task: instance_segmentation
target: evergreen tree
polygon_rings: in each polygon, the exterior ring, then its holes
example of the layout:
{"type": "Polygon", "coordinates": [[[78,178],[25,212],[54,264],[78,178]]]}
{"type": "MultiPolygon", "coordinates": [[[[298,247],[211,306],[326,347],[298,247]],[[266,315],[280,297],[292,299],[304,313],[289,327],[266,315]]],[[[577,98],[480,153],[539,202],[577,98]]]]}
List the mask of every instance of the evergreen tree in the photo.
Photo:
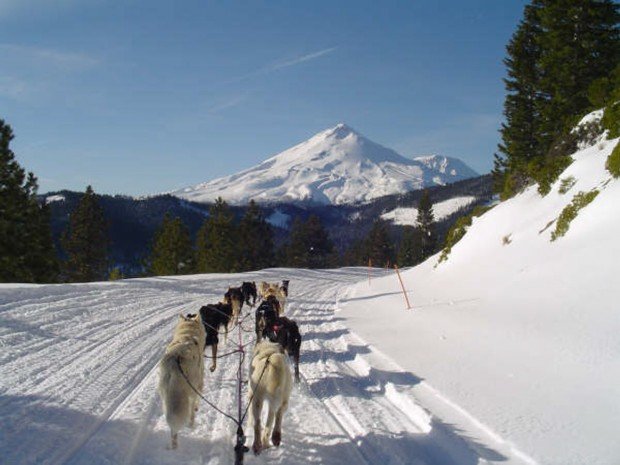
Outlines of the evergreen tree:
{"type": "Polygon", "coordinates": [[[104,217],[104,213],[90,184],[75,210],[70,214],[69,223],[62,237],[62,243],[67,259],[64,265],[66,276],[71,282],[86,282],[102,280],[106,279],[108,266],[108,248],[107,223],[104,217]]]}
{"type": "Polygon", "coordinates": [[[209,217],[203,224],[198,233],[196,245],[196,256],[198,272],[231,272],[239,270],[239,257],[238,230],[233,221],[233,216],[226,202],[220,196],[209,210],[209,217]]]}
{"type": "Polygon", "coordinates": [[[507,56],[504,60],[508,76],[504,81],[507,92],[504,105],[505,120],[500,130],[502,141],[498,148],[504,157],[496,156],[493,173],[497,190],[508,196],[525,186],[529,178],[529,164],[543,155],[543,148],[539,141],[538,134],[542,123],[540,112],[541,103],[539,62],[541,53],[540,46],[541,27],[538,15],[540,7],[540,1],[535,1],[530,5],[525,6],[524,17],[506,48],[507,56]]]}
{"type": "Polygon", "coordinates": [[[543,32],[540,37],[540,87],[545,99],[541,107],[542,124],[539,136],[543,147],[550,148],[556,138],[564,132],[571,129],[577,119],[590,108],[588,90],[593,82],[610,74],[620,60],[620,38],[618,28],[619,15],[618,4],[610,0],[545,0],[538,14],[543,32]]]}
{"type": "Polygon", "coordinates": [[[417,223],[421,238],[421,247],[422,259],[425,259],[434,253],[436,248],[436,238],[434,224],[434,217],[430,195],[426,189],[423,193],[418,205],[417,223]]]}
{"type": "Polygon", "coordinates": [[[269,267],[274,263],[274,255],[273,232],[272,228],[267,222],[261,210],[255,202],[251,200],[244,216],[239,225],[239,245],[240,249],[239,264],[240,271],[253,270],[257,270],[269,267]]]}
{"type": "Polygon", "coordinates": [[[538,181],[541,193],[547,192],[551,183],[570,161],[568,157],[575,143],[569,132],[578,119],[591,108],[589,97],[599,101],[607,85],[601,80],[610,75],[620,58],[620,38],[618,30],[619,13],[617,4],[610,0],[534,0],[524,9],[524,17],[507,47],[506,63],[508,76],[505,81],[507,94],[504,106],[505,122],[501,128],[502,142],[499,147],[502,157],[496,157],[493,173],[497,190],[507,197],[532,181],[538,181]]]}
{"type": "Polygon", "coordinates": [[[335,260],[334,251],[334,246],[322,224],[319,218],[311,214],[305,223],[296,216],[292,226],[289,243],[286,249],[286,264],[291,267],[312,268],[324,268],[334,264],[335,260]]]}
{"type": "Polygon", "coordinates": [[[422,235],[419,229],[412,226],[405,226],[402,239],[400,244],[397,261],[399,267],[412,266],[422,262],[422,235]]]}
{"type": "Polygon", "coordinates": [[[173,219],[167,212],[161,225],[155,234],[152,247],[149,270],[151,274],[159,276],[186,274],[193,272],[193,253],[189,231],[186,225],[177,217],[173,219]]]}
{"type": "Polygon", "coordinates": [[[369,258],[373,266],[380,267],[393,265],[394,261],[394,249],[392,240],[389,234],[387,222],[379,218],[375,220],[364,242],[366,255],[365,260],[367,264],[369,258]]]}
{"type": "Polygon", "coordinates": [[[56,255],[52,240],[47,207],[39,205],[36,195],[37,191],[37,180],[32,173],[26,173],[17,162],[9,146],[13,137],[12,128],[0,119],[0,282],[52,282],[56,280],[58,271],[56,255]]]}

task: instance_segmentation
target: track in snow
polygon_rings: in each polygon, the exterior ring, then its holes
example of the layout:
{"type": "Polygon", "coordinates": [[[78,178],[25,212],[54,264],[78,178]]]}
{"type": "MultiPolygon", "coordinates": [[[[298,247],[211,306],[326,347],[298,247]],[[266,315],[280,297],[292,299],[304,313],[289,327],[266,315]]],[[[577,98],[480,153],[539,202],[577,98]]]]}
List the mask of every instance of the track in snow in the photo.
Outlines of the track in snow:
{"type": "MultiPolygon", "coordinates": [[[[206,464],[233,463],[234,424],[204,404],[200,406],[194,430],[181,431],[178,451],[165,450],[169,437],[156,390],[158,360],[170,336],[177,313],[196,311],[201,304],[218,301],[229,284],[239,285],[242,280],[270,281],[291,278],[291,295],[286,312],[299,322],[303,337],[301,363],[302,381],[295,389],[283,424],[283,446],[266,450],[261,456],[246,455],[246,463],[406,464],[427,465],[474,464],[504,461],[520,463],[515,457],[505,457],[479,442],[461,436],[417,404],[413,390],[423,380],[403,371],[347,329],[344,319],[337,317],[338,302],[347,286],[366,277],[364,269],[350,269],[334,271],[275,270],[239,275],[210,275],[125,281],[115,284],[53,286],[13,290],[0,301],[0,344],[10,349],[0,360],[1,389],[0,406],[4,433],[0,449],[8,463],[85,464],[206,464]]],[[[236,403],[235,380],[237,356],[219,359],[217,371],[206,374],[205,396],[234,415],[236,403]]],[[[221,345],[220,354],[233,346],[221,345]]],[[[236,340],[236,333],[231,333],[228,341],[236,340]]]]}

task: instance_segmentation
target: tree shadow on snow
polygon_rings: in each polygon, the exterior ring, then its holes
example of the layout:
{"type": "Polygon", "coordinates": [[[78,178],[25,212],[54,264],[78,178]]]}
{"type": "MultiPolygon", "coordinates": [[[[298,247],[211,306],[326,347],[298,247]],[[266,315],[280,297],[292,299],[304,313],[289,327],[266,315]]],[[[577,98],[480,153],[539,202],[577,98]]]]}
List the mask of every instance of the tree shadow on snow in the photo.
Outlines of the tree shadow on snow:
{"type": "MultiPolygon", "coordinates": [[[[1,441],[2,462],[27,465],[62,463],[68,465],[150,464],[167,465],[195,462],[198,458],[206,461],[210,457],[222,459],[222,463],[233,463],[232,439],[235,429],[231,427],[229,436],[213,441],[204,439],[186,427],[179,434],[179,448],[173,451],[166,449],[170,442],[170,435],[167,426],[153,430],[153,424],[144,424],[140,421],[110,420],[103,422],[100,416],[49,403],[54,400],[36,396],[13,396],[1,395],[0,399],[1,441]]],[[[154,417],[152,422],[156,422],[159,417],[154,417]]],[[[196,420],[200,424],[200,414],[196,420]]]]}
{"type": "Polygon", "coordinates": [[[400,386],[413,386],[420,383],[423,379],[416,376],[408,372],[403,372],[380,370],[371,367],[367,376],[357,376],[343,373],[318,379],[306,379],[310,389],[318,398],[323,399],[339,396],[355,398],[362,398],[369,399],[373,397],[385,395],[386,385],[389,383],[400,386]]]}
{"type": "Polygon", "coordinates": [[[346,351],[338,352],[330,350],[312,350],[306,351],[302,350],[301,355],[301,363],[315,363],[321,361],[333,360],[339,362],[346,362],[354,360],[359,355],[371,353],[370,348],[366,345],[349,345],[346,351]]]}
{"type": "Polygon", "coordinates": [[[337,330],[317,332],[318,331],[309,331],[302,335],[302,340],[306,341],[315,339],[320,340],[324,340],[335,339],[339,337],[349,333],[349,331],[345,329],[337,329],[337,330]]]}

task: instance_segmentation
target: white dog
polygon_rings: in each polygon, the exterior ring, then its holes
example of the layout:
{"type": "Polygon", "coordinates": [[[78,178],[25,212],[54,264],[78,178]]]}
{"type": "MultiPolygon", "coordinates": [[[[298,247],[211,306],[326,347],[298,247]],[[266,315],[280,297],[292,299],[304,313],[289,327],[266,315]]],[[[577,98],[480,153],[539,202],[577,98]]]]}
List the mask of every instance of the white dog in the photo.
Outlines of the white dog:
{"type": "Polygon", "coordinates": [[[250,424],[253,420],[254,433],[253,452],[258,455],[264,447],[268,447],[270,437],[274,446],[279,446],[281,442],[281,434],[282,416],[287,408],[292,387],[292,378],[286,357],[280,345],[267,340],[263,340],[255,345],[250,371],[250,388],[249,393],[251,400],[251,415],[250,424]],[[263,404],[265,400],[270,404],[266,423],[261,436],[261,416],[263,404]]]}
{"type": "Polygon", "coordinates": [[[178,432],[182,427],[187,425],[193,427],[195,413],[200,399],[196,391],[202,392],[204,375],[204,363],[203,354],[205,347],[206,333],[200,315],[180,315],[179,320],[173,334],[173,339],[167,347],[164,355],[159,364],[160,377],[159,384],[159,393],[162,400],[164,413],[171,432],[171,448],[176,449],[178,445],[178,432]]]}

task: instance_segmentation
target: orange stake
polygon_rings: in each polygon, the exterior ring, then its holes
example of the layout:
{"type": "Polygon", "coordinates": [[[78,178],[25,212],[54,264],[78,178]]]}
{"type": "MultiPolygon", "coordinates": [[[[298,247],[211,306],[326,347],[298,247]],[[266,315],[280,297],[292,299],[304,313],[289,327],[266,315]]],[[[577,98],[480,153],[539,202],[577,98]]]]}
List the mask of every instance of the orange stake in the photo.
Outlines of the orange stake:
{"type": "Polygon", "coordinates": [[[407,305],[407,309],[411,309],[411,306],[409,301],[408,296],[403,283],[399,270],[396,264],[394,264],[394,268],[397,274],[403,293],[407,305]]]}

